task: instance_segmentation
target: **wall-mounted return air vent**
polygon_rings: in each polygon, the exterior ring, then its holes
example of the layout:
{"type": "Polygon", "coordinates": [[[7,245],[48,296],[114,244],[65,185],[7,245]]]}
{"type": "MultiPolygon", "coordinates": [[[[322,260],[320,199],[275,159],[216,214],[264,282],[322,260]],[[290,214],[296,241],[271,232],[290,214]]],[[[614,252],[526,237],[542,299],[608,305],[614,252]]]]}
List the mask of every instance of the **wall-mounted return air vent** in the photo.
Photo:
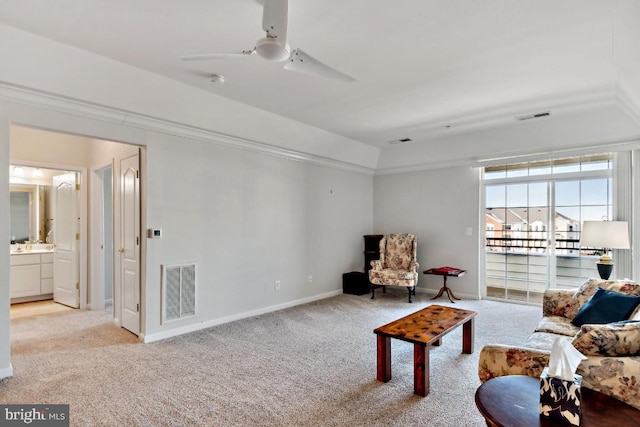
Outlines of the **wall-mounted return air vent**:
{"type": "Polygon", "coordinates": [[[409,142],[413,141],[412,140],[411,138],[403,138],[395,140],[389,141],[387,142],[390,144],[401,144],[409,142]]]}
{"type": "Polygon", "coordinates": [[[550,112],[548,110],[547,112],[543,112],[532,114],[514,117],[516,118],[516,120],[522,121],[539,118],[550,116],[550,112]]]}
{"type": "Polygon", "coordinates": [[[195,316],[196,312],[195,308],[196,298],[195,264],[188,264],[184,265],[162,265],[162,323],[185,318],[195,316]]]}

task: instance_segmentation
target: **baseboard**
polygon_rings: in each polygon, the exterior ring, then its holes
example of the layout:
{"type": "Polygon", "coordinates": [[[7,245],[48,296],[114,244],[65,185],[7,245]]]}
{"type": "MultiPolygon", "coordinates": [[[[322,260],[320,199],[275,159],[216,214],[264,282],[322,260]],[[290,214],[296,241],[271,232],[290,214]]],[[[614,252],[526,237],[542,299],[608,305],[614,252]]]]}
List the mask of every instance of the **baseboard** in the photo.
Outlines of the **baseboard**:
{"type": "Polygon", "coordinates": [[[13,376],[13,369],[12,364],[9,364],[9,367],[1,369],[0,370],[0,380],[7,378],[9,378],[13,376]]]}
{"type": "Polygon", "coordinates": [[[301,299],[277,305],[267,307],[256,310],[241,313],[216,319],[209,320],[201,323],[188,325],[181,327],[149,334],[141,334],[140,336],[144,343],[149,343],[158,341],[192,332],[220,325],[226,323],[277,311],[288,308],[335,296],[339,295],[343,293],[342,289],[301,299]]]}

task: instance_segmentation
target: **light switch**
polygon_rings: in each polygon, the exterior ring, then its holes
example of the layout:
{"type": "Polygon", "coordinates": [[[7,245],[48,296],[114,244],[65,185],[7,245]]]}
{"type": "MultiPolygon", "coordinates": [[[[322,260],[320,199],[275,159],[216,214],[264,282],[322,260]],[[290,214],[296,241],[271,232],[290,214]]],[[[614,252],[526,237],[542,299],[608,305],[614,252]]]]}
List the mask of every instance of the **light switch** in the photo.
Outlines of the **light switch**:
{"type": "Polygon", "coordinates": [[[473,232],[472,231],[472,227],[467,227],[466,230],[466,235],[468,236],[472,236],[473,232]]]}
{"type": "Polygon", "coordinates": [[[160,228],[149,228],[148,231],[148,238],[153,239],[158,239],[162,237],[162,229],[160,228]]]}

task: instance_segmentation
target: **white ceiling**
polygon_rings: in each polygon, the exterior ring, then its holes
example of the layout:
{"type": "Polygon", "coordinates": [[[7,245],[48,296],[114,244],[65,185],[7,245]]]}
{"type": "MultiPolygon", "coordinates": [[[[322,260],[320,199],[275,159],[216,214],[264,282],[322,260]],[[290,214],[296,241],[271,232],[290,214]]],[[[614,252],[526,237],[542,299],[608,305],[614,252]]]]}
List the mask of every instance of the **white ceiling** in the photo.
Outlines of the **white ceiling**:
{"type": "Polygon", "coordinates": [[[282,70],[282,64],[268,62],[256,56],[183,63],[178,56],[201,53],[239,51],[253,48],[257,39],[264,36],[261,26],[262,6],[258,0],[1,0],[0,22],[72,45],[301,122],[380,147],[389,147],[388,141],[409,137],[417,144],[475,121],[499,117],[512,121],[515,115],[540,112],[595,93],[614,90],[617,83],[615,26],[617,1],[585,0],[447,0],[290,0],[288,44],[357,79],[355,83],[344,83],[282,70]],[[213,73],[225,75],[225,85],[213,85],[208,77],[213,73]]]}

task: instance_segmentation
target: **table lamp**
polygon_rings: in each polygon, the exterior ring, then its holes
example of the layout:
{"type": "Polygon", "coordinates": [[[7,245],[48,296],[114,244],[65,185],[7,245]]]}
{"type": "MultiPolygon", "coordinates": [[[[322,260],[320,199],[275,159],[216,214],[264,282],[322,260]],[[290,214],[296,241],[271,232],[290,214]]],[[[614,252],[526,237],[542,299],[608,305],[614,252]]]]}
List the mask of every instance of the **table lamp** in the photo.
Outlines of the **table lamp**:
{"type": "Polygon", "coordinates": [[[609,279],[614,265],[612,258],[608,255],[608,251],[612,249],[630,249],[627,221],[584,221],[582,229],[580,243],[581,247],[589,247],[598,249],[602,249],[603,253],[596,265],[601,278],[605,280],[609,279]]]}

